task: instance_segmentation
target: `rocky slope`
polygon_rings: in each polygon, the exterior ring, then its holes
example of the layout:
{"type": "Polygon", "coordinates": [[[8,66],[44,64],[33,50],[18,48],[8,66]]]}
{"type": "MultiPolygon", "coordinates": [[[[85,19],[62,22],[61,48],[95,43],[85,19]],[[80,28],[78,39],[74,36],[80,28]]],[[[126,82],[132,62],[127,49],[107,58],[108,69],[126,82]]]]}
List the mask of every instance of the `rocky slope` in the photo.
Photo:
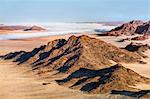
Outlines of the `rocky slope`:
{"type": "Polygon", "coordinates": [[[133,35],[135,32],[138,26],[142,25],[144,23],[141,21],[132,21],[128,23],[126,23],[120,26],[115,28],[116,29],[113,29],[109,32],[106,34],[109,36],[114,36],[127,35],[133,35]]]}
{"type": "Polygon", "coordinates": [[[134,86],[136,84],[140,82],[141,83],[145,83],[150,81],[150,79],[146,78],[141,76],[135,72],[131,70],[126,68],[119,64],[116,65],[108,68],[107,68],[99,70],[90,70],[85,68],[81,68],[78,70],[69,75],[68,77],[62,80],[58,80],[57,82],[61,85],[67,86],[67,87],[80,90],[87,92],[94,93],[94,94],[101,93],[110,93],[114,90],[120,91],[122,90],[135,91],[139,91],[129,86],[134,86]]]}
{"type": "Polygon", "coordinates": [[[138,26],[135,32],[141,34],[150,34],[150,21],[148,22],[146,22],[142,25],[138,26]]]}
{"type": "Polygon", "coordinates": [[[118,63],[122,62],[129,63],[140,62],[141,58],[142,58],[138,53],[134,52],[126,51],[128,50],[118,48],[110,44],[100,40],[83,35],[78,37],[74,36],[71,36],[68,40],[62,39],[58,39],[48,43],[47,45],[44,45],[38,48],[36,48],[30,52],[21,51],[13,53],[10,53],[6,55],[2,56],[2,58],[6,60],[11,59],[15,62],[18,62],[18,65],[24,64],[25,65],[32,66],[33,70],[38,72],[36,73],[41,74],[47,73],[53,71],[59,71],[56,75],[60,73],[61,74],[68,74],[69,76],[64,79],[60,80],[56,80],[59,84],[86,92],[95,93],[105,93],[110,92],[113,90],[138,90],[131,87],[129,86],[132,86],[138,83],[146,83],[150,81],[148,78],[143,77],[131,70],[126,68],[119,64],[115,65],[111,62],[113,61],[118,63]]]}
{"type": "Polygon", "coordinates": [[[150,22],[145,22],[145,23],[141,21],[135,20],[137,21],[132,21],[124,24],[120,26],[115,28],[116,29],[113,29],[107,33],[106,34],[106,35],[111,36],[116,36],[127,35],[142,34],[149,34],[150,32],[150,22]]]}

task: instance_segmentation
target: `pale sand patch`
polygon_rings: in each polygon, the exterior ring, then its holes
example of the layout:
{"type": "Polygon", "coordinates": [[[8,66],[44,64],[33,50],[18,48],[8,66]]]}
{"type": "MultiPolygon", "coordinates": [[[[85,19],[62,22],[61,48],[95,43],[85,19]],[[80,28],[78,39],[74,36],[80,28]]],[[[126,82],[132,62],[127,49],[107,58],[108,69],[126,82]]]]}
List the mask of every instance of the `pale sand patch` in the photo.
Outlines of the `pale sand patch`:
{"type": "Polygon", "coordinates": [[[30,69],[25,67],[19,67],[14,65],[14,63],[8,62],[0,61],[0,95],[0,99],[35,99],[50,99],[54,98],[58,99],[66,96],[69,97],[73,96],[82,95],[82,92],[81,94],[77,94],[80,93],[72,90],[68,90],[68,89],[57,85],[57,84],[53,82],[52,81],[50,85],[42,85],[43,81],[39,80],[36,80],[37,76],[32,73],[34,72],[28,72],[27,71],[31,70],[30,69]],[[28,73],[25,73],[25,71],[26,71],[28,73]]]}
{"type": "MultiPolygon", "coordinates": [[[[147,62],[147,64],[138,64],[140,63],[132,64],[128,64],[122,63],[123,65],[124,66],[128,68],[133,70],[139,74],[145,77],[150,78],[150,50],[146,51],[145,54],[149,57],[142,60],[145,62],[147,62]]],[[[143,90],[150,90],[150,83],[148,84],[138,84],[134,86],[131,87],[137,88],[143,90]]]]}
{"type": "Polygon", "coordinates": [[[146,51],[145,54],[146,56],[147,54],[148,58],[141,59],[145,62],[147,62],[147,64],[139,64],[141,63],[130,64],[122,63],[122,65],[133,70],[141,75],[145,76],[146,77],[150,78],[150,50],[146,51]]]}

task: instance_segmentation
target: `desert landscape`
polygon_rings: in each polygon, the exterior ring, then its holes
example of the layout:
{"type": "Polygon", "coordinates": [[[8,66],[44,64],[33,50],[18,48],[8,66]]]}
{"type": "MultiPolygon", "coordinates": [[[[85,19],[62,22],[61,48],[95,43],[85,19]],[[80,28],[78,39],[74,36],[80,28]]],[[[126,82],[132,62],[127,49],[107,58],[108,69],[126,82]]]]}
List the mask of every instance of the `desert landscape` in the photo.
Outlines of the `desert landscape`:
{"type": "Polygon", "coordinates": [[[0,0],[0,99],[150,99],[150,0],[0,0]]]}
{"type": "MultiPolygon", "coordinates": [[[[0,98],[3,99],[21,99],[73,99],[77,98],[82,99],[134,99],[138,98],[145,99],[150,99],[150,32],[150,22],[146,22],[137,20],[134,20],[117,26],[111,30],[103,33],[95,32],[91,33],[87,32],[75,33],[62,35],[41,37],[35,37],[20,39],[16,39],[0,40],[0,98]]],[[[12,30],[3,27],[0,32],[10,34],[17,29],[10,26],[12,30]]],[[[21,27],[18,31],[27,32],[32,33],[35,29],[30,28],[26,31],[21,27]]],[[[42,30],[37,30],[36,26],[36,32],[48,31],[42,27],[38,27],[42,30]]]]}

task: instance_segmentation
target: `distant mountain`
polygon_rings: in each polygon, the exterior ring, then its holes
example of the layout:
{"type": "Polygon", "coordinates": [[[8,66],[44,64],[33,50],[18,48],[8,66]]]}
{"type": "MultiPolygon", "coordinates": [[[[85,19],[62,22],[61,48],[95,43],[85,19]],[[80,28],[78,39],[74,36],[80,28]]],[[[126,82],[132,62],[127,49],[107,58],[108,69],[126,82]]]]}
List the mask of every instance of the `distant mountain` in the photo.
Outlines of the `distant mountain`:
{"type": "Polygon", "coordinates": [[[120,26],[115,28],[116,29],[113,29],[107,33],[105,34],[109,36],[114,36],[127,35],[142,34],[150,34],[150,20],[149,22],[145,22],[145,23],[141,21],[130,21],[132,22],[126,23],[120,26]]]}
{"type": "Polygon", "coordinates": [[[2,25],[1,27],[0,25],[0,30],[6,30],[10,31],[17,30],[23,30],[29,28],[28,26],[8,26],[2,25]]]}
{"type": "Polygon", "coordinates": [[[148,22],[146,22],[142,25],[138,26],[135,32],[135,33],[144,34],[150,34],[150,21],[148,22]]]}
{"type": "Polygon", "coordinates": [[[33,26],[31,27],[23,30],[26,31],[42,31],[47,30],[43,28],[38,26],[33,26]]]}
{"type": "Polygon", "coordinates": [[[11,31],[17,30],[30,31],[41,31],[46,30],[44,28],[37,26],[10,26],[0,25],[0,30],[4,30],[11,31]]]}
{"type": "Polygon", "coordinates": [[[144,24],[144,22],[138,20],[134,21],[136,20],[132,21],[128,23],[122,24],[124,25],[119,26],[114,29],[113,29],[106,34],[109,36],[114,36],[127,35],[133,35],[136,31],[139,25],[140,26],[144,24]]]}

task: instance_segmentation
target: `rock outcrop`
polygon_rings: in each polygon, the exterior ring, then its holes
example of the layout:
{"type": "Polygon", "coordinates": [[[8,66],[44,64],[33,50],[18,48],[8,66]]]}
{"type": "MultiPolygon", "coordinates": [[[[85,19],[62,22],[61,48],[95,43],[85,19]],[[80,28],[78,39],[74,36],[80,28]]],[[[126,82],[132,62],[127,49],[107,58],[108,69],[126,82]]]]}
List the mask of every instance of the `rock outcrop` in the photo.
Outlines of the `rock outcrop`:
{"type": "Polygon", "coordinates": [[[142,57],[146,58],[147,56],[142,53],[150,49],[150,46],[148,44],[136,43],[131,42],[130,44],[125,47],[126,50],[139,53],[139,55],[143,56],[142,57]]]}
{"type": "Polygon", "coordinates": [[[129,51],[138,51],[143,52],[149,49],[150,49],[150,46],[148,44],[136,43],[131,42],[130,44],[125,47],[125,49],[127,49],[129,51]]]}
{"type": "Polygon", "coordinates": [[[132,22],[126,23],[120,26],[115,28],[116,29],[113,29],[106,34],[106,35],[111,36],[115,36],[128,35],[133,35],[136,31],[138,26],[144,25],[143,24],[143,22],[141,21],[130,21],[132,22]]]}

